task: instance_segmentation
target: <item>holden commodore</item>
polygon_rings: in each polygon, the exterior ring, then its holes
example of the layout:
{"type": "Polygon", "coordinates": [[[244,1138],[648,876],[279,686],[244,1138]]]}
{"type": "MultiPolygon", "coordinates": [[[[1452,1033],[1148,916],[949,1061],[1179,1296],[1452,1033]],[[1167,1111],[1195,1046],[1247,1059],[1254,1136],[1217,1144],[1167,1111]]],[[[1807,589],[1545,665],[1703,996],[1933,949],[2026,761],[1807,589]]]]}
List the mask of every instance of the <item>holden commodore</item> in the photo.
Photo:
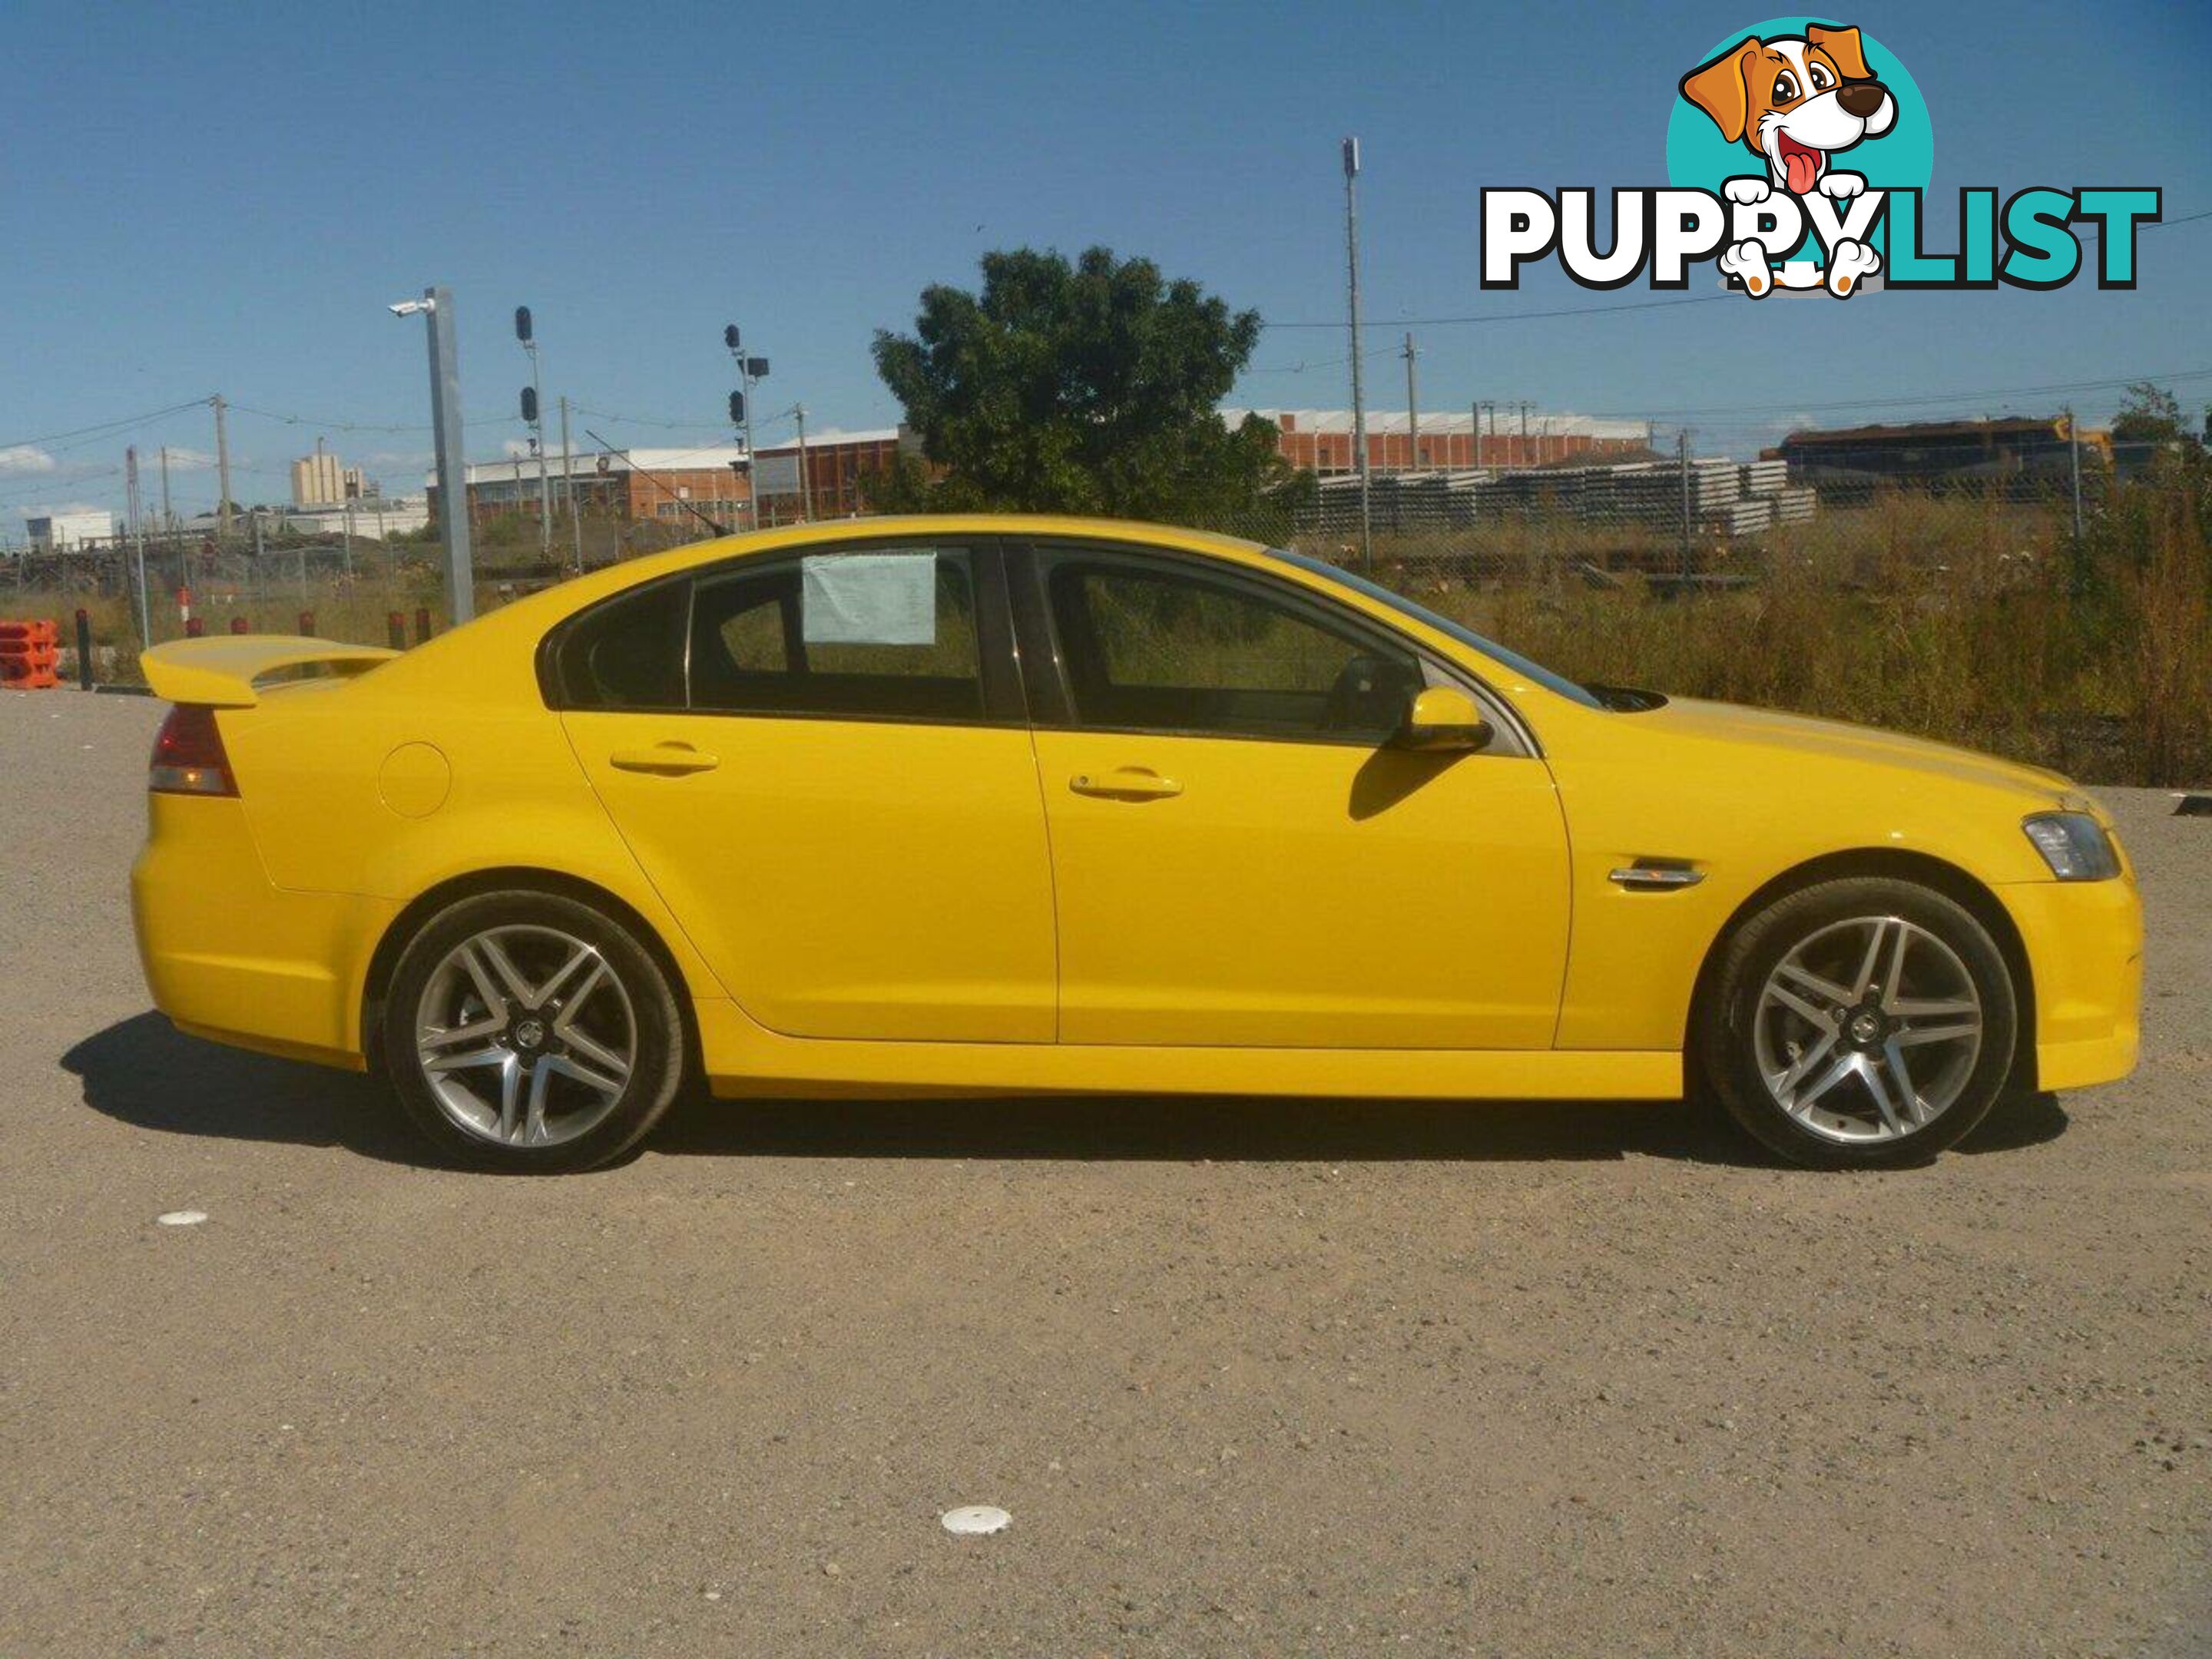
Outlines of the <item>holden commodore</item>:
{"type": "Polygon", "coordinates": [[[156,1005],[188,1033],[384,1077],[413,1122],[451,1158],[500,1170],[581,1170],[634,1146],[688,1085],[723,1097],[1080,1091],[1541,1099],[1711,1097],[1776,1153],[1829,1169],[1918,1162],[1958,1139],[2008,1097],[2119,1079],[2136,1058],[2142,915],[2132,871],[2105,811],[2053,773],[1847,725],[1575,684],[1377,585],[1304,556],[1156,526],[969,515],[817,525],[705,543],[594,573],[515,603],[404,653],[297,637],[219,637],[161,645],[143,659],[152,689],[174,704],[151,756],[149,834],[131,881],[139,952],[156,1005]]]}

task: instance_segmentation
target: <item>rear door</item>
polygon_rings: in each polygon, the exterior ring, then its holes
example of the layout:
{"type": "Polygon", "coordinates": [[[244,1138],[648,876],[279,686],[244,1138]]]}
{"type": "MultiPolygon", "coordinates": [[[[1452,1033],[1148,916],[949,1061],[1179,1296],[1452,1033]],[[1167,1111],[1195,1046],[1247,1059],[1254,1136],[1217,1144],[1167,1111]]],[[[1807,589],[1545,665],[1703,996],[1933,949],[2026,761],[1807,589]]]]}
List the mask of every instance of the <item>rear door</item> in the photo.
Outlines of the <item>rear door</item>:
{"type": "Polygon", "coordinates": [[[625,596],[572,623],[550,665],[574,750],[641,866],[732,999],[774,1031],[809,1037],[1048,1042],[1054,1037],[1054,950],[1050,866],[1033,751],[1021,708],[998,555],[989,542],[890,540],[732,563],[625,596]]]}

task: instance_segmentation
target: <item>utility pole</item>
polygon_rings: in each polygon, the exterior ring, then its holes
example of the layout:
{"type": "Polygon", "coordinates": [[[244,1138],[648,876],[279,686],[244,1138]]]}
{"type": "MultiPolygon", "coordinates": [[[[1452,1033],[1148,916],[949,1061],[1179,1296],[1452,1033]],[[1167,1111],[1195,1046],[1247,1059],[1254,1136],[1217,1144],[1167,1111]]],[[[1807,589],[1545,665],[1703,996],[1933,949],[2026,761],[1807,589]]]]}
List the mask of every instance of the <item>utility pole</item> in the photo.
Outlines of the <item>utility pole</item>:
{"type": "Polygon", "coordinates": [[[811,494],[805,430],[805,411],[803,404],[794,404],[793,412],[796,420],[798,458],[801,490],[801,521],[810,521],[812,517],[811,494]]]}
{"type": "Polygon", "coordinates": [[[1690,428],[1678,428],[1677,452],[1681,485],[1680,572],[1686,598],[1692,573],[1692,493],[1689,454],[1690,428]]]}
{"type": "Polygon", "coordinates": [[[1409,331],[1405,334],[1401,354],[1406,367],[1409,441],[1408,463],[1411,469],[1419,470],[1421,465],[1416,374],[1416,350],[1413,336],[1409,331]]]}
{"type": "Polygon", "coordinates": [[[2072,527],[2074,539],[2078,543],[2081,536],[2083,526],[2080,448],[2078,428],[2074,410],[2070,405],[2065,410],[2070,453],[2072,527]]]}
{"type": "Polygon", "coordinates": [[[1528,400],[1522,400],[1519,404],[1520,431],[1521,441],[1519,455],[1519,465],[1529,465],[1529,414],[1531,404],[1528,400]]]}
{"type": "Polygon", "coordinates": [[[426,318],[434,439],[446,563],[445,586],[450,623],[458,627],[475,616],[466,471],[458,366],[457,319],[451,289],[441,284],[426,288],[422,297],[391,306],[395,315],[424,314],[426,318]]]}
{"type": "Polygon", "coordinates": [[[137,604],[142,645],[148,649],[151,647],[150,614],[145,567],[143,513],[137,454],[135,446],[126,447],[126,516],[133,540],[137,604]]]}
{"type": "Polygon", "coordinates": [[[561,440],[562,447],[564,490],[572,532],[572,550],[578,575],[583,573],[583,558],[580,538],[580,527],[574,474],[569,423],[569,399],[564,395],[560,398],[561,424],[561,440]]]}
{"type": "Polygon", "coordinates": [[[173,532],[174,524],[171,506],[169,467],[167,447],[163,445],[159,451],[161,488],[161,527],[164,536],[173,532]]]}
{"type": "Polygon", "coordinates": [[[1342,141],[1342,164],[1345,185],[1350,345],[1351,392],[1352,404],[1354,462],[1357,474],[1360,518],[1360,552],[1363,570],[1372,570],[1370,482],[1364,401],[1356,185],[1360,164],[1358,139],[1349,136],[1342,141]]]}
{"type": "Polygon", "coordinates": [[[218,471],[219,500],[217,512],[217,532],[219,541],[228,542],[232,528],[230,467],[225,422],[225,401],[222,394],[216,394],[210,400],[213,408],[218,471]]]}

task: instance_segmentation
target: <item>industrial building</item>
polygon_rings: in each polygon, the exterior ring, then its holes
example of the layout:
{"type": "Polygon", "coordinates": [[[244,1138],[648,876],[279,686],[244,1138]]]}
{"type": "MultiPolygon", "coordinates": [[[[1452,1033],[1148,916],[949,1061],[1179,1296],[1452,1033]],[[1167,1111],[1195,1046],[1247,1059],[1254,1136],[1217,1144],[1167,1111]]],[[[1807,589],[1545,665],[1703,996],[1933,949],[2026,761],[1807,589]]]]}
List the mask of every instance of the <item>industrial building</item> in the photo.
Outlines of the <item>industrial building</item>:
{"type": "MultiPolygon", "coordinates": [[[[1485,406],[1479,428],[1476,412],[1370,410],[1364,416],[1370,472],[1530,467],[1573,462],[1598,462],[1641,457],[1649,447],[1650,428],[1643,422],[1612,421],[1562,412],[1544,413],[1516,406],[1485,406]]],[[[1273,422],[1279,429],[1278,452],[1294,466],[1327,477],[1354,471],[1354,416],[1347,410],[1296,409],[1228,409],[1221,413],[1232,429],[1251,413],[1273,422]]]]}
{"type": "MultiPolygon", "coordinates": [[[[2031,492],[2069,483],[2076,461],[2075,434],[2063,416],[1938,422],[1793,431],[1768,455],[1788,462],[1792,479],[1812,485],[1831,498],[1866,493],[1882,484],[1910,484],[1924,488],[1972,485],[2031,492]]],[[[2109,433],[2084,430],[2079,435],[2081,465],[2108,467],[2112,457],[2109,433]]]]}
{"type": "MultiPolygon", "coordinates": [[[[544,458],[544,477],[558,507],[571,484],[585,515],[628,521],[698,522],[698,514],[738,528],[749,526],[752,486],[741,444],[715,444],[680,448],[640,447],[597,453],[574,453],[565,465],[557,453],[544,458]]],[[[797,441],[759,449],[756,466],[763,526],[852,515],[864,510],[865,478],[888,468],[901,448],[899,430],[811,434],[802,451],[797,441]]],[[[471,516],[535,511],[539,498],[540,459],[527,455],[467,466],[471,516]]],[[[434,475],[427,479],[435,514],[436,483],[434,475]]]]}
{"type": "Polygon", "coordinates": [[[94,509],[26,516],[27,536],[35,551],[48,553],[76,550],[112,541],[116,533],[114,515],[109,511],[94,509]]]}
{"type": "Polygon", "coordinates": [[[338,457],[319,447],[313,454],[294,460],[289,467],[292,505],[306,507],[335,506],[349,500],[360,500],[369,489],[361,468],[344,466],[338,457]]]}

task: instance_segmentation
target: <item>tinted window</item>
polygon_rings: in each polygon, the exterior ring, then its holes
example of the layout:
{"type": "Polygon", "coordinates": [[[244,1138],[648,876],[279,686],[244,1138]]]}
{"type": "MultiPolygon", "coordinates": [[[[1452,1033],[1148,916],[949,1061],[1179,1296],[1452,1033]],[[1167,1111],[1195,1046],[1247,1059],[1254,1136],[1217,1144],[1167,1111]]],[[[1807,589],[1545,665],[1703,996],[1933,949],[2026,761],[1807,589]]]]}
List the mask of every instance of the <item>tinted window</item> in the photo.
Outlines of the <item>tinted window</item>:
{"type": "Polygon", "coordinates": [[[1332,620],[1321,608],[1247,584],[1139,561],[1070,554],[1049,561],[1046,591],[1079,725],[1262,737],[1313,737],[1375,743],[1395,732],[1422,680],[1413,653],[1332,620]]]}
{"type": "Polygon", "coordinates": [[[1608,706],[1591,690],[1455,621],[1356,574],[1301,553],[1279,549],[1269,550],[1276,557],[1352,588],[1469,646],[1516,673],[1586,708],[1601,708],[1608,706]]]}
{"type": "Polygon", "coordinates": [[[689,584],[677,580],[617,599],[586,613],[570,628],[556,646],[555,669],[562,707],[582,708],[682,708],[684,705],[683,643],[689,584]]]}
{"type": "Polygon", "coordinates": [[[702,580],[697,584],[691,629],[691,708],[701,712],[787,714],[949,720],[981,719],[984,714],[970,561],[963,550],[905,547],[808,556],[702,580]]]}

